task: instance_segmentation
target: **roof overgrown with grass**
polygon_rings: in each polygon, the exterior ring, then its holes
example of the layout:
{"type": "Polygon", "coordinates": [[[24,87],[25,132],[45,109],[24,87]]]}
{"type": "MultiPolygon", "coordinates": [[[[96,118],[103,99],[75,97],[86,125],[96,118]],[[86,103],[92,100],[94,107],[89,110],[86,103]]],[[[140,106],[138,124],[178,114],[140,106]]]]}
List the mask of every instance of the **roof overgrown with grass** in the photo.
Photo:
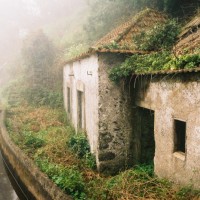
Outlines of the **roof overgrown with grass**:
{"type": "Polygon", "coordinates": [[[74,57],[64,62],[64,64],[72,62],[83,59],[84,58],[89,56],[94,53],[101,52],[106,53],[104,52],[119,53],[133,54],[136,53],[145,53],[147,52],[143,51],[137,49],[133,39],[134,36],[147,31],[157,24],[165,22],[167,18],[168,17],[164,14],[155,10],[150,9],[146,9],[142,11],[141,11],[127,22],[119,26],[110,32],[98,41],[91,47],[86,51],[81,54],[74,57]]]}
{"type": "Polygon", "coordinates": [[[133,38],[134,36],[139,34],[142,32],[148,31],[154,26],[158,23],[162,23],[165,22],[167,17],[162,13],[155,10],[150,9],[146,9],[136,14],[132,19],[113,30],[97,42],[93,47],[93,48],[98,49],[117,49],[124,50],[122,49],[130,50],[134,51],[137,50],[136,46],[134,43],[133,38]]]}

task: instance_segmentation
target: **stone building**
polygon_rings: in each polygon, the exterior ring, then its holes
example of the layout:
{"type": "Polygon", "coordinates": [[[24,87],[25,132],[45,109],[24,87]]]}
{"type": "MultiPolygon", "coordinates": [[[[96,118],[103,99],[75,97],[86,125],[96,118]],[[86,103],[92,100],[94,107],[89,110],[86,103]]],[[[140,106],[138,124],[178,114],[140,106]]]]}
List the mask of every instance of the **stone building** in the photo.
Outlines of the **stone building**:
{"type": "MultiPolygon", "coordinates": [[[[164,177],[184,185],[190,184],[197,188],[200,188],[200,122],[199,118],[200,114],[200,66],[196,66],[196,68],[191,69],[187,69],[153,72],[149,73],[137,74],[132,78],[134,83],[131,86],[130,91],[133,108],[132,113],[133,122],[132,145],[133,158],[137,161],[143,161],[147,159],[151,159],[154,160],[154,169],[156,174],[161,177],[164,177]]],[[[173,49],[174,53],[178,55],[182,54],[199,52],[200,44],[200,16],[197,16],[189,23],[184,27],[182,32],[179,36],[179,40],[173,49]]]]}
{"type": "Polygon", "coordinates": [[[129,107],[126,99],[119,88],[109,79],[108,72],[110,68],[124,61],[126,57],[136,52],[133,41],[133,36],[144,31],[149,29],[158,22],[163,22],[166,18],[158,12],[149,9],[140,13],[129,21],[113,30],[100,40],[87,52],[71,60],[67,61],[64,70],[64,93],[65,107],[69,117],[77,130],[81,130],[86,132],[90,144],[91,150],[96,156],[96,158],[99,170],[103,172],[116,173],[119,169],[123,168],[128,164],[129,144],[129,139],[132,129],[128,114],[129,107]]]}
{"type": "MultiPolygon", "coordinates": [[[[184,184],[190,182],[199,188],[200,183],[200,147],[200,120],[197,118],[200,113],[199,68],[187,70],[167,71],[156,72],[151,74],[135,74],[132,78],[128,85],[118,86],[109,79],[108,73],[111,68],[123,62],[129,56],[135,53],[146,53],[137,51],[132,38],[143,31],[147,31],[156,24],[164,22],[167,18],[159,12],[147,9],[136,16],[128,22],[118,27],[104,37],[87,52],[77,57],[66,62],[64,68],[64,96],[65,108],[72,123],[77,131],[81,130],[86,132],[92,152],[96,155],[96,159],[99,171],[112,174],[138,163],[145,162],[154,162],[155,170],[156,174],[184,184]]],[[[186,44],[182,40],[187,40],[198,32],[198,25],[196,31],[192,32],[188,27],[184,29],[187,33],[180,35],[180,40],[177,46],[176,50],[181,49],[181,43],[186,44]]],[[[199,44],[199,35],[195,40],[197,47],[199,44]]]]}

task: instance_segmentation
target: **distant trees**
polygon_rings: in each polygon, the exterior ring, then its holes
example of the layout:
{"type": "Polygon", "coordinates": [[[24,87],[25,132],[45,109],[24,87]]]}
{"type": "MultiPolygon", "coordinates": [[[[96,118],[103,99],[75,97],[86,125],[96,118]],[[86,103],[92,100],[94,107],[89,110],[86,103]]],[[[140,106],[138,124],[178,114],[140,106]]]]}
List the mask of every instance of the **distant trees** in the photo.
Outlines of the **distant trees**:
{"type": "Polygon", "coordinates": [[[88,40],[96,40],[102,36],[116,26],[127,19],[127,17],[133,16],[137,12],[147,7],[163,11],[174,17],[178,17],[181,16],[181,18],[186,17],[197,9],[198,5],[197,0],[122,0],[101,0],[103,1],[95,0],[87,0],[90,7],[90,14],[88,18],[88,22],[85,25],[85,29],[88,36],[88,40]]]}
{"type": "Polygon", "coordinates": [[[26,81],[22,87],[23,89],[21,94],[26,101],[30,104],[39,106],[46,105],[50,106],[54,108],[63,106],[62,92],[62,69],[55,65],[58,55],[58,51],[57,49],[44,33],[42,30],[40,30],[30,34],[26,39],[23,44],[22,53],[22,59],[24,60],[25,70],[24,77],[23,81],[26,81]],[[59,71],[59,74],[54,68],[57,67],[59,71]]]}
{"type": "Polygon", "coordinates": [[[43,32],[44,31],[40,30],[30,34],[26,39],[23,44],[22,51],[22,58],[23,58],[27,73],[26,72],[26,76],[29,80],[29,84],[31,82],[32,86],[45,86],[49,84],[50,72],[52,66],[54,62],[56,52],[53,44],[43,32]]]}
{"type": "Polygon", "coordinates": [[[133,15],[133,14],[135,10],[132,0],[105,0],[101,1],[97,0],[88,0],[89,8],[90,6],[89,16],[87,22],[84,27],[87,34],[88,34],[88,38],[89,42],[94,41],[98,39],[108,32],[114,27],[118,25],[125,20],[128,16],[133,15]]]}

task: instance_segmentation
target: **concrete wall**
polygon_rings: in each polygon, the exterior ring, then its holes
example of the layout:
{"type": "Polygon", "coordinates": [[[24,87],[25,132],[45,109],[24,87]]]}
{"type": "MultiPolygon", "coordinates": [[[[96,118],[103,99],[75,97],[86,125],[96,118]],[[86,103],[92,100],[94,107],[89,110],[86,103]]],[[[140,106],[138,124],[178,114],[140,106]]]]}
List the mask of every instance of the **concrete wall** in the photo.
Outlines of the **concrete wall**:
{"type": "Polygon", "coordinates": [[[187,74],[162,76],[158,76],[155,78],[142,76],[137,79],[136,88],[133,88],[135,105],[153,110],[155,111],[155,120],[154,125],[155,143],[156,147],[154,160],[155,166],[155,172],[158,176],[167,178],[176,182],[183,184],[193,184],[195,187],[200,188],[200,116],[200,82],[199,73],[189,73],[187,74]],[[175,143],[174,136],[175,135],[174,124],[174,119],[177,119],[186,122],[186,149],[185,154],[183,154],[174,150],[175,143]]]}
{"type": "Polygon", "coordinates": [[[99,54],[99,117],[99,122],[98,155],[98,162],[99,170],[105,173],[114,174],[120,170],[124,169],[131,163],[130,158],[130,137],[132,132],[131,119],[131,111],[130,107],[129,96],[126,92],[123,87],[117,85],[109,79],[108,75],[109,70],[113,67],[124,61],[126,55],[107,53],[99,54]]]}
{"type": "Polygon", "coordinates": [[[92,152],[96,152],[97,148],[98,132],[99,127],[98,126],[99,119],[98,118],[98,103],[99,99],[98,94],[98,66],[99,68],[98,61],[98,56],[95,54],[89,57],[65,66],[64,69],[64,95],[65,107],[67,111],[67,87],[71,87],[71,111],[68,115],[77,131],[78,127],[78,113],[77,90],[82,91],[83,93],[83,108],[82,112],[83,114],[83,118],[82,127],[87,133],[90,145],[92,152]]]}

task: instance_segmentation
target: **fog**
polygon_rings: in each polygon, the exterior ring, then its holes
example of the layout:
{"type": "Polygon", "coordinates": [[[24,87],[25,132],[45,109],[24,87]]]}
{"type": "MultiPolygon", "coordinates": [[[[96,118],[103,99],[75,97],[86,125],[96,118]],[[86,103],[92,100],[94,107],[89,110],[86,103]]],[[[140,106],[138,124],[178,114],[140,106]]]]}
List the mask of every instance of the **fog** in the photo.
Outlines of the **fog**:
{"type": "MultiPolygon", "coordinates": [[[[74,51],[78,52],[80,50],[85,50],[90,45],[115,27],[128,19],[141,9],[148,7],[154,8],[169,12],[172,15],[181,17],[183,13],[189,13],[187,9],[183,12],[183,5],[188,6],[188,1],[184,0],[180,5],[180,0],[153,0],[155,1],[147,0],[138,1],[134,0],[76,0],[0,0],[0,25],[1,23],[0,35],[0,90],[8,78],[5,74],[7,71],[11,71],[15,76],[18,65],[21,65],[19,60],[23,60],[21,52],[25,38],[35,31],[39,30],[43,30],[44,34],[55,44],[56,48],[64,52],[62,59],[65,59],[65,54],[74,55],[74,51]],[[71,54],[68,53],[71,47],[71,54]]],[[[192,7],[187,7],[192,11],[198,8],[198,4],[196,0],[190,0],[192,7]]]]}
{"type": "Polygon", "coordinates": [[[42,28],[48,24],[55,22],[61,18],[66,17],[84,7],[86,4],[84,0],[25,0],[0,0],[0,22],[1,26],[0,35],[0,66],[9,60],[6,59],[9,59],[19,51],[21,40],[25,37],[27,33],[38,28],[42,28]]]}
{"type": "Polygon", "coordinates": [[[64,23],[64,19],[67,19],[70,15],[75,15],[81,10],[85,9],[87,4],[85,0],[0,0],[0,25],[1,23],[0,35],[0,89],[7,78],[5,74],[6,73],[6,69],[20,54],[22,43],[25,37],[31,32],[39,29],[43,29],[45,31],[49,31],[49,27],[51,27],[51,34],[55,34],[51,37],[54,37],[70,25],[69,22],[64,23]],[[61,19],[63,23],[58,23],[61,19]]]}

